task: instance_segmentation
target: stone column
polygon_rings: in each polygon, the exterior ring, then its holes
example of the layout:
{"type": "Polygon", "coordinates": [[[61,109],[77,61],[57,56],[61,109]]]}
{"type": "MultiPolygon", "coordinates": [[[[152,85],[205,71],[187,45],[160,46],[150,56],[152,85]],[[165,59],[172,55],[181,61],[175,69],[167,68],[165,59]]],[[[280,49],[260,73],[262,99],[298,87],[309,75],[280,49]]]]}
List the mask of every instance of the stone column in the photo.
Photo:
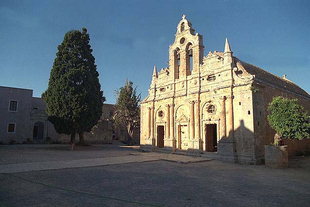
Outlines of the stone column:
{"type": "Polygon", "coordinates": [[[148,138],[152,138],[151,135],[151,107],[148,107],[148,138]]]}
{"type": "Polygon", "coordinates": [[[199,150],[203,150],[203,145],[202,140],[200,136],[201,136],[201,128],[200,111],[200,101],[199,99],[196,103],[196,108],[195,119],[196,117],[195,124],[196,129],[195,132],[195,140],[196,140],[198,144],[198,148],[199,150]]]}
{"type": "Polygon", "coordinates": [[[200,101],[196,101],[196,105],[195,118],[196,118],[195,123],[195,139],[199,140],[200,138],[200,101]]]}
{"type": "Polygon", "coordinates": [[[226,137],[233,138],[234,136],[234,123],[233,106],[233,96],[230,96],[227,101],[227,115],[226,119],[227,117],[226,127],[227,131],[226,132],[226,137]]]}
{"type": "Polygon", "coordinates": [[[154,107],[151,107],[151,131],[152,145],[155,146],[155,142],[154,131],[154,107]]]}
{"type": "Polygon", "coordinates": [[[167,131],[166,135],[166,139],[167,137],[169,140],[170,136],[170,106],[168,103],[167,108],[167,117],[166,115],[167,124],[166,133],[167,131]]]}
{"type": "Polygon", "coordinates": [[[172,139],[173,145],[174,150],[176,147],[176,140],[174,132],[175,132],[174,129],[175,124],[174,117],[174,104],[172,104],[170,108],[171,112],[170,113],[170,128],[171,126],[170,130],[170,134],[172,139]]]}
{"type": "Polygon", "coordinates": [[[194,111],[195,102],[193,101],[189,102],[191,103],[191,121],[190,119],[191,125],[191,137],[189,138],[194,139],[195,137],[195,118],[194,114],[195,115],[194,113],[195,109],[194,111]]]}
{"type": "Polygon", "coordinates": [[[221,108],[222,108],[221,110],[221,114],[220,118],[221,122],[220,122],[221,124],[220,131],[221,135],[220,133],[221,138],[226,138],[226,105],[225,107],[226,102],[226,98],[225,95],[222,99],[222,103],[221,108]]]}
{"type": "Polygon", "coordinates": [[[185,77],[186,77],[186,65],[187,67],[186,62],[186,51],[181,51],[180,54],[180,61],[179,76],[180,78],[185,77]]]}

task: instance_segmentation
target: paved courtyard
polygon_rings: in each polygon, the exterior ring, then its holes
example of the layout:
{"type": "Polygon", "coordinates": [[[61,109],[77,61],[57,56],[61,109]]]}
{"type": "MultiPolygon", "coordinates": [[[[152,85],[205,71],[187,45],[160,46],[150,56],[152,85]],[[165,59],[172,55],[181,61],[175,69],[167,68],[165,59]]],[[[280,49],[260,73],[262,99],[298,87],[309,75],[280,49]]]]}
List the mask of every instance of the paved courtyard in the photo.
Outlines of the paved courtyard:
{"type": "Polygon", "coordinates": [[[143,153],[134,148],[114,145],[100,145],[84,147],[77,147],[73,152],[68,145],[14,145],[6,146],[2,145],[0,149],[0,206],[304,206],[309,206],[310,200],[310,157],[301,157],[292,161],[289,169],[269,169],[262,166],[250,166],[226,163],[205,158],[159,153],[143,153]]]}

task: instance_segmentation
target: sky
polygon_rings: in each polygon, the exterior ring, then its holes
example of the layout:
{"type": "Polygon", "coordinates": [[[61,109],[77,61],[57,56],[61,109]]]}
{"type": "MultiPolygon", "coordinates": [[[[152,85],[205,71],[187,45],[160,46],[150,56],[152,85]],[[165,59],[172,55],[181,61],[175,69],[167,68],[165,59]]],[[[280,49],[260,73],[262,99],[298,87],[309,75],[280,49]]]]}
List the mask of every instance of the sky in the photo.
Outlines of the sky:
{"type": "Polygon", "coordinates": [[[130,80],[137,86],[137,90],[145,99],[149,87],[154,64],[158,69],[168,67],[168,46],[173,43],[177,25],[184,13],[195,29],[203,38],[206,56],[209,51],[223,51],[226,36],[228,38],[234,55],[244,61],[260,67],[279,76],[286,74],[289,79],[310,93],[310,1],[306,0],[270,0],[266,1],[216,0],[209,1],[187,0],[107,0],[103,1],[75,0],[30,0],[24,1],[0,0],[0,85],[4,86],[33,89],[35,97],[39,97],[47,89],[50,73],[57,51],[57,47],[63,40],[65,33],[71,30],[86,27],[90,35],[92,49],[95,58],[101,86],[108,103],[115,103],[117,89],[124,85],[126,79],[130,80]]]}

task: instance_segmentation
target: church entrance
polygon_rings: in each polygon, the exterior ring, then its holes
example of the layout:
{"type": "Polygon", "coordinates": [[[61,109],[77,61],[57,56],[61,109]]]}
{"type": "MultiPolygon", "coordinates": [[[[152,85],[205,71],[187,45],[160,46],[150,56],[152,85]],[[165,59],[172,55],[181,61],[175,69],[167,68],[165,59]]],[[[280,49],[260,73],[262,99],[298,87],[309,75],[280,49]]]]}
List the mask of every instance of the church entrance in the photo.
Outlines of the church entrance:
{"type": "Polygon", "coordinates": [[[214,152],[217,151],[217,125],[215,124],[206,124],[205,127],[205,147],[206,151],[210,152],[214,152]]]}
{"type": "Polygon", "coordinates": [[[157,126],[157,147],[162,148],[164,147],[164,126],[157,126]]]}

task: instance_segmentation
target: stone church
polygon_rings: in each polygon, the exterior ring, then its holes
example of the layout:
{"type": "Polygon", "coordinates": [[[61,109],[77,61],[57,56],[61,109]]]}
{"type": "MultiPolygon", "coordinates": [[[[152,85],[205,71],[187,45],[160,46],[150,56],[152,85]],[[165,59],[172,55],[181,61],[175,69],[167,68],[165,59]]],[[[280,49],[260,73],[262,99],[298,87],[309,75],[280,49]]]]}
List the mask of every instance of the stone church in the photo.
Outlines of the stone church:
{"type": "Polygon", "coordinates": [[[141,124],[140,145],[174,150],[198,150],[202,153],[213,152],[223,160],[251,164],[260,164],[264,159],[264,145],[271,143],[275,133],[269,126],[267,120],[267,107],[274,96],[280,96],[297,99],[309,112],[310,108],[310,95],[284,76],[278,77],[256,66],[246,63],[234,56],[229,43],[226,38],[224,52],[213,51],[204,56],[203,36],[194,31],[191,23],[183,16],[177,27],[174,43],[169,46],[169,66],[158,71],[155,65],[148,96],[141,102],[141,124]]]}

